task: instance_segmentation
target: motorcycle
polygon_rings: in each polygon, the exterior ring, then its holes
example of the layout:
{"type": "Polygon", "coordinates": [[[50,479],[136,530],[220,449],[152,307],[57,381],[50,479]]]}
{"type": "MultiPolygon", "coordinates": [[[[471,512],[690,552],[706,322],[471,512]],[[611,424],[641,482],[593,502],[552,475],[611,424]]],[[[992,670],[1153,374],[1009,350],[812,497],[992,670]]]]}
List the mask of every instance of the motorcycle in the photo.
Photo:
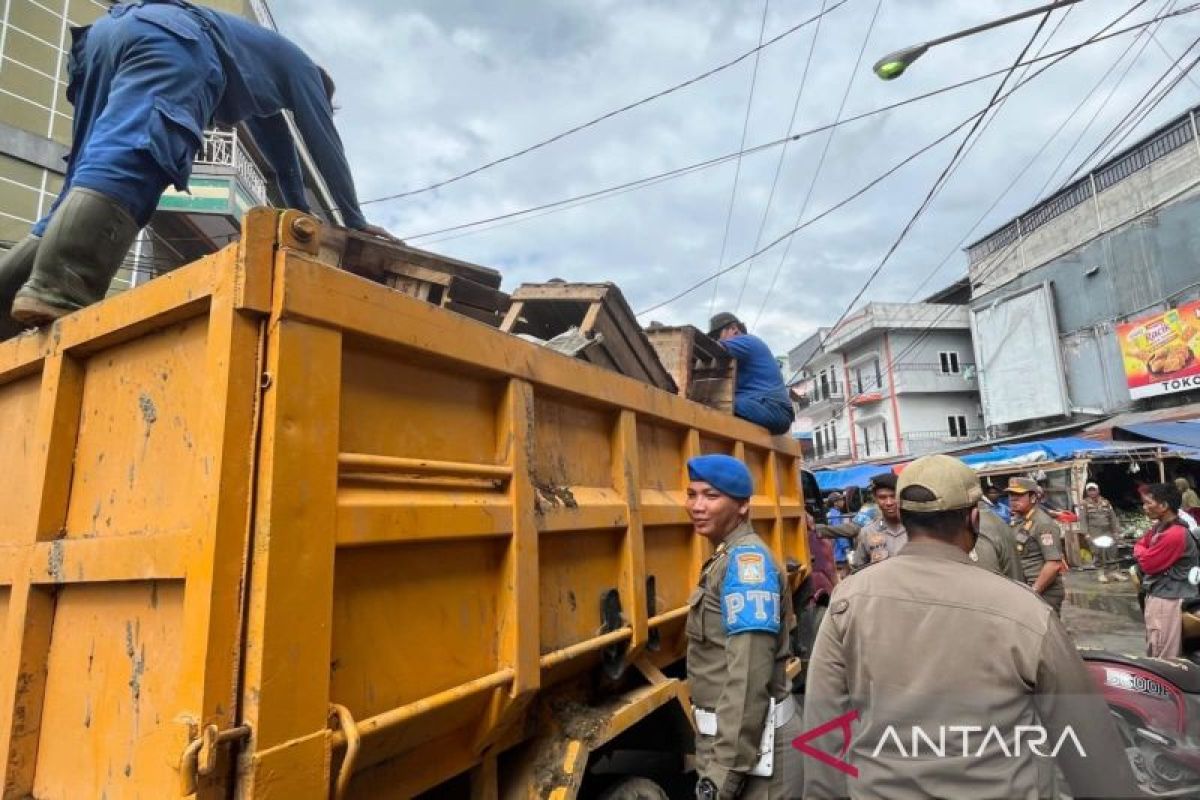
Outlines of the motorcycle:
{"type": "MultiPolygon", "coordinates": [[[[1080,654],[1108,706],[1123,740],[1135,775],[1144,791],[1155,797],[1200,797],[1200,598],[1184,601],[1182,626],[1183,657],[1172,659],[1127,655],[1099,649],[1081,649],[1080,654]]],[[[1134,568],[1131,576],[1140,589],[1139,576],[1134,568]]]]}

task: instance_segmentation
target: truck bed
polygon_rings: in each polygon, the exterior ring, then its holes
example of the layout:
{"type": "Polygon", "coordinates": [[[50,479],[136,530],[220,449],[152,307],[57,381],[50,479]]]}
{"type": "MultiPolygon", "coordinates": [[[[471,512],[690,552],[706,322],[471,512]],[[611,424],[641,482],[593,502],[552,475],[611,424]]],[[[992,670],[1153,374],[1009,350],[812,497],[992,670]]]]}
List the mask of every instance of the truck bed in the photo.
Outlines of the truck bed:
{"type": "Polygon", "coordinates": [[[606,742],[661,706],[687,697],[678,678],[687,598],[709,546],[692,534],[683,505],[686,457],[715,451],[743,457],[755,476],[752,521],[782,562],[808,564],[796,444],[720,412],[546,349],[322,263],[321,227],[298,213],[256,209],[247,214],[240,243],[0,347],[0,624],[0,742],[4,798],[196,797],[295,798],[414,796],[467,774],[475,797],[534,791],[547,782],[579,783],[562,769],[548,771],[536,746],[556,691],[596,723],[571,741],[606,742]]]}

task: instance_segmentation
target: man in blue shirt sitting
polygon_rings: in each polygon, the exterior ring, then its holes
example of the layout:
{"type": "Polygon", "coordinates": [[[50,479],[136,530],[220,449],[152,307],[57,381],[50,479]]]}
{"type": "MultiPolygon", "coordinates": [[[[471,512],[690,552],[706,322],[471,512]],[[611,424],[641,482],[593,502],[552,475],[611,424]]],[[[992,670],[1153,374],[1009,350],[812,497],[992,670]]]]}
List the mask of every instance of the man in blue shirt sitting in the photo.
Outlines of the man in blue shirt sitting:
{"type": "Polygon", "coordinates": [[[777,435],[788,432],[794,419],[794,411],[787,392],[779,365],[767,345],[759,338],[748,333],[745,325],[732,313],[722,312],[710,319],[709,336],[715,339],[736,359],[737,367],[734,406],[735,415],[764,427],[772,434],[777,435]]]}
{"type": "Polygon", "coordinates": [[[361,213],[343,147],[333,123],[333,82],[301,49],[281,35],[239,17],[177,0],[133,0],[116,4],[92,26],[72,28],[67,97],[74,107],[72,144],[63,187],[48,214],[0,262],[0,339],[15,332],[14,322],[32,328],[102,299],[138,231],[147,224],[166,186],[186,191],[193,161],[203,141],[203,130],[214,122],[230,127],[243,121],[272,168],[285,206],[308,211],[300,162],[282,112],[288,109],[348,227],[386,236],[385,230],[369,225],[361,213]]]}

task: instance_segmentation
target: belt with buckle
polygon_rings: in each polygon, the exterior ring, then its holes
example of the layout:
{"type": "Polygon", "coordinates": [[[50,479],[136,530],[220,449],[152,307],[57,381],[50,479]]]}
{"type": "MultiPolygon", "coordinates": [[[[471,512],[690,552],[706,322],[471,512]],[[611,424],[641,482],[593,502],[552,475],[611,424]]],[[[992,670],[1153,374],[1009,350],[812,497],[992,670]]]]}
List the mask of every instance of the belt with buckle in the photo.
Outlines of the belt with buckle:
{"type": "MultiPolygon", "coordinates": [[[[698,734],[709,736],[717,735],[718,725],[717,715],[714,710],[693,706],[693,716],[698,734]]],[[[774,707],[774,728],[780,728],[789,722],[795,715],[797,709],[793,696],[789,695],[785,699],[776,701],[774,707]]]]}

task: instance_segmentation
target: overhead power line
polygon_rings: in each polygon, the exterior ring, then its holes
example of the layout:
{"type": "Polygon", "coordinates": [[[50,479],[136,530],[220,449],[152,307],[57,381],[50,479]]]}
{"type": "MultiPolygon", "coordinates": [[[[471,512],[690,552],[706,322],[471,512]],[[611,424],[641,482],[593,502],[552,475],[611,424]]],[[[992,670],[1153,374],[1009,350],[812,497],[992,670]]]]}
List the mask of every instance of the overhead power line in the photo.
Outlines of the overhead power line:
{"type": "MultiPolygon", "coordinates": [[[[1131,58],[1121,74],[1113,84],[1088,121],[1079,132],[1075,139],[1048,176],[1037,194],[1038,199],[1043,197],[1064,165],[1069,160],[1088,132],[1111,102],[1117,91],[1124,82],[1143,54],[1149,42],[1149,38],[1143,40],[1136,54],[1131,58]]],[[[1148,31],[1153,37],[1153,28],[1146,28],[1138,33],[1118,59],[1110,67],[1105,76],[1111,73],[1114,67],[1127,56],[1148,31]]],[[[1160,13],[1175,4],[1176,0],[1167,0],[1160,9],[1160,13]]],[[[1060,189],[1067,184],[1063,183],[1060,189]]]]}
{"type": "MultiPolygon", "coordinates": [[[[1007,73],[1010,67],[1004,67],[875,109],[848,117],[840,121],[819,126],[779,139],[736,152],[574,196],[468,222],[429,231],[404,234],[401,238],[407,241],[422,239],[484,226],[502,227],[491,223],[505,222],[520,217],[534,218],[559,207],[568,208],[586,201],[603,199],[607,196],[619,194],[723,163],[742,155],[748,155],[865,119],[1007,73]]],[[[1076,44],[1026,61],[1021,65],[1034,64],[1053,59],[1055,63],[1085,47],[1143,28],[1157,21],[1200,10],[1200,3],[1195,3],[1183,9],[1084,41],[1076,44]]],[[[1017,87],[1024,85],[1031,77],[1018,82],[1017,87]]],[[[435,241],[445,241],[453,237],[445,237],[435,241]]]]}
{"type": "MultiPolygon", "coordinates": [[[[821,25],[818,21],[805,59],[787,127],[784,133],[792,135],[807,84],[807,80],[818,41],[821,25]]],[[[771,185],[752,249],[757,250],[761,242],[768,221],[790,142],[786,141],[782,146],[775,167],[771,185]]],[[[735,314],[739,310],[754,264],[752,260],[747,266],[734,308],[735,314]]],[[[714,282],[714,302],[716,296],[717,282],[714,282]]],[[[823,11],[828,0],[822,0],[823,11]]]]}
{"type": "MultiPolygon", "coordinates": [[[[1001,191],[954,247],[953,246],[909,296],[907,301],[912,302],[951,259],[960,252],[962,248],[999,204],[1028,172],[1073,119],[1078,115],[1103,84],[1132,50],[1141,34],[1130,43],[1119,57],[1115,59],[1071,112],[1062,120],[1054,131],[1034,154],[1010,180],[1006,187],[1001,191]]],[[[1117,19],[1113,24],[1134,11],[1148,0],[1142,0],[1117,19]]],[[[1035,199],[1040,198],[1046,189],[1045,185],[1035,194],[1035,199]]],[[[1175,1],[1169,0],[1161,9],[1159,13],[1175,1]]],[[[1061,160],[1052,172],[1051,177],[1061,166],[1061,160]]],[[[1067,14],[1058,20],[1060,24],[1067,14]]],[[[1077,6],[1071,6],[1068,11],[1072,10],[1077,6]]]]}
{"type": "MultiPolygon", "coordinates": [[[[952,136],[960,130],[982,118],[998,100],[1009,96],[1039,77],[1052,67],[1082,47],[1125,32],[1143,27],[1150,22],[1143,23],[1104,35],[1096,34],[1084,42],[1069,48],[1031,60],[1031,62],[1052,58],[1056,59],[1023,79],[988,106],[965,119],[952,129],[909,156],[849,196],[818,215],[788,231],[761,249],[722,271],[727,272],[781,243],[803,229],[825,217],[868,191],[905,165],[952,136]]],[[[684,289],[671,297],[637,313],[639,317],[659,309],[678,300],[715,279],[716,275],[709,275],[684,289]]],[[[1023,63],[1019,61],[1001,72],[1009,72],[1023,63]]],[[[1200,4],[1194,4],[1189,10],[1200,8],[1200,4]]],[[[1182,10],[1167,16],[1177,16],[1182,10]]]]}
{"type": "Polygon", "coordinates": [[[840,0],[836,4],[822,12],[799,23],[766,41],[762,42],[759,46],[694,77],[627,104],[514,152],[450,177],[422,187],[360,202],[360,206],[413,196],[441,188],[526,155],[621,114],[669,95],[695,84],[734,66],[802,29],[845,4],[848,0],[840,0]]]}
{"type": "Polygon", "coordinates": [[[1180,58],[1173,62],[1167,73],[1174,69],[1180,69],[1179,74],[1168,83],[1137,117],[1098,160],[1098,164],[1108,161],[1124,143],[1162,102],[1170,93],[1174,91],[1200,62],[1200,57],[1194,59],[1185,67],[1179,68],[1179,61],[1191,51],[1200,43],[1199,37],[1181,54],[1180,58]]]}
{"type": "MultiPolygon", "coordinates": [[[[760,60],[762,43],[769,9],[769,0],[764,0],[758,43],[758,49],[755,54],[748,96],[739,145],[739,154],[735,161],[735,172],[728,205],[724,231],[717,264],[718,269],[724,262],[740,178],[742,160],[740,153],[744,151],[753,104],[760,60]]],[[[711,316],[713,303],[715,305],[717,285],[714,281],[714,291],[710,311],[711,316]]],[[[820,17],[818,14],[817,25],[819,31],[820,17]]]]}
{"type": "Polygon", "coordinates": [[[831,327],[831,331],[839,325],[881,272],[932,201],[936,193],[962,154],[967,144],[987,115],[987,112],[999,102],[1004,88],[1008,80],[1021,64],[1023,59],[1048,21],[1051,12],[1047,12],[1042,17],[1033,34],[1023,48],[1004,77],[996,88],[984,109],[974,120],[972,125],[914,213],[885,253],[877,266],[871,271],[866,280],[831,327]]]}
{"type": "Polygon", "coordinates": [[[1197,45],[1198,39],[1188,46],[1146,90],[1126,113],[1110,130],[1084,159],[1082,159],[1063,184],[1063,188],[1081,174],[1086,174],[1091,164],[1102,163],[1154,108],[1178,84],[1191,68],[1183,71],[1173,82],[1168,80],[1185,56],[1197,45]],[[1168,81],[1165,88],[1152,101],[1151,96],[1164,81],[1168,81]],[[1103,156],[1093,163],[1093,159],[1111,144],[1115,145],[1103,156]]]}
{"type": "Polygon", "coordinates": [[[950,130],[909,155],[849,195],[819,214],[792,228],[746,257],[696,282],[669,298],[637,312],[636,316],[640,317],[671,304],[716,279],[718,275],[727,273],[743,265],[753,258],[772,249],[800,231],[828,216],[869,191],[906,165],[950,138],[982,115],[983,111],[977,112],[960,123],[950,130]]]}
{"type": "MultiPolygon", "coordinates": [[[[882,6],[882,0],[878,0],[860,47],[853,67],[835,115],[835,122],[841,119],[852,90],[882,6]]],[[[807,210],[820,177],[833,140],[837,133],[837,128],[831,128],[827,136],[796,216],[795,224],[799,224],[807,210]]],[[[764,294],[753,324],[756,326],[778,281],[795,238],[789,238],[785,245],[768,287],[764,294]]],[[[747,269],[747,279],[754,262],[747,269]]]]}

